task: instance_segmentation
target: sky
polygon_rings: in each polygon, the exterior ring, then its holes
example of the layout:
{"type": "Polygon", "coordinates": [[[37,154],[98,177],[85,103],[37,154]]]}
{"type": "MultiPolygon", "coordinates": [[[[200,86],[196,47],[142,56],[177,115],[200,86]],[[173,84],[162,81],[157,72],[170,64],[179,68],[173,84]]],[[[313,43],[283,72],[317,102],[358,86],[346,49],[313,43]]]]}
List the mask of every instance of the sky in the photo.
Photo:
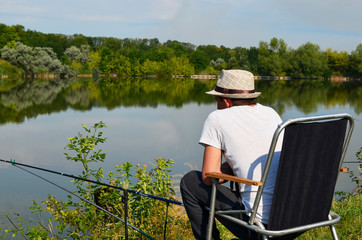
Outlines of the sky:
{"type": "Polygon", "coordinates": [[[329,48],[336,51],[346,51],[350,53],[362,42],[362,0],[218,0],[74,0],[52,1],[48,0],[0,0],[0,23],[8,25],[22,25],[27,30],[32,30],[44,33],[59,33],[68,35],[79,34],[94,37],[135,38],[158,38],[161,43],[171,40],[190,43],[196,45],[210,45],[223,46],[231,48],[240,47],[258,47],[260,41],[270,42],[272,38],[284,39],[288,47],[295,49],[308,42],[319,45],[322,50],[329,48]]]}

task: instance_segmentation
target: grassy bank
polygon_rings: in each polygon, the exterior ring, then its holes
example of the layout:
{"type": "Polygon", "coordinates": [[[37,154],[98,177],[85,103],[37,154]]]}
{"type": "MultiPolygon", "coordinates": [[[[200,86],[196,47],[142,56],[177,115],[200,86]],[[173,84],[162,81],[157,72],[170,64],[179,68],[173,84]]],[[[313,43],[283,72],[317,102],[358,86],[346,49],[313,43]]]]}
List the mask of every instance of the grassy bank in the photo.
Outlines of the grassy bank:
{"type": "MultiPolygon", "coordinates": [[[[362,216],[361,195],[359,194],[354,194],[347,197],[343,199],[333,202],[332,207],[332,211],[338,213],[341,217],[341,221],[335,225],[338,235],[340,239],[357,240],[362,240],[362,233],[361,228],[362,224],[361,217],[362,216]]],[[[333,239],[329,227],[325,227],[317,229],[311,230],[305,233],[295,240],[326,240],[333,239]]],[[[222,225],[218,225],[218,229],[220,230],[222,238],[226,240],[235,239],[235,237],[225,229],[222,225]]],[[[182,235],[177,238],[171,238],[174,239],[194,239],[190,229],[189,231],[184,230],[182,235]]],[[[178,233],[171,233],[170,236],[174,236],[178,233]]],[[[185,222],[184,226],[188,226],[187,222],[185,222]]]]}
{"type": "MultiPolygon", "coordinates": [[[[341,222],[335,225],[337,230],[338,235],[340,239],[357,240],[362,240],[362,233],[361,228],[362,224],[361,219],[362,214],[361,197],[360,193],[355,195],[351,195],[343,200],[334,201],[332,207],[332,211],[338,213],[341,217],[341,222]]],[[[331,235],[329,227],[321,228],[309,231],[298,238],[298,240],[325,239],[333,239],[331,235]]]]}

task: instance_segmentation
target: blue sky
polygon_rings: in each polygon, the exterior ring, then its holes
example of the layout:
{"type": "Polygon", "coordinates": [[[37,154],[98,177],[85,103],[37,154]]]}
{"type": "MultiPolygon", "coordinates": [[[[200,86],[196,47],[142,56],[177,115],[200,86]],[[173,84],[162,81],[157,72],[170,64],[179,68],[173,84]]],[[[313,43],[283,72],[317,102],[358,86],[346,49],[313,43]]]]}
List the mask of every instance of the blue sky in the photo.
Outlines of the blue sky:
{"type": "Polygon", "coordinates": [[[98,36],[122,38],[157,38],[162,42],[169,40],[175,40],[200,45],[212,44],[218,46],[222,45],[232,48],[239,46],[248,48],[253,46],[257,47],[260,41],[269,41],[274,37],[283,39],[288,46],[295,49],[307,42],[318,44],[322,50],[329,48],[334,50],[352,52],[362,41],[362,0],[305,0],[301,1],[287,0],[96,0],[64,0],[60,1],[40,0],[0,0],[0,22],[9,25],[21,25],[28,29],[46,33],[60,33],[70,35],[78,33],[87,36],[98,36]]]}

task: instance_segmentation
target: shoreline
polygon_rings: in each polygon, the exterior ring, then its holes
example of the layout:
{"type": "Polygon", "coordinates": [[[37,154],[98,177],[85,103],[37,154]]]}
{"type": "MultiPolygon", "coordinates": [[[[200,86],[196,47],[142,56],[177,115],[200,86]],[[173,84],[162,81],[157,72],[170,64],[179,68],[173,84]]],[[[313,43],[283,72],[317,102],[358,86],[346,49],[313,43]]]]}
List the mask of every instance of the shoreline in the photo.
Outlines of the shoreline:
{"type": "MultiPolygon", "coordinates": [[[[278,80],[315,80],[319,80],[323,81],[325,80],[335,82],[342,82],[361,81],[362,77],[354,77],[336,76],[332,76],[327,78],[321,77],[310,78],[308,77],[303,78],[301,77],[295,78],[288,76],[254,76],[254,80],[271,80],[269,81],[278,80]]],[[[198,75],[172,75],[171,78],[183,79],[187,78],[203,80],[209,80],[218,79],[219,75],[200,74],[198,75]]],[[[105,75],[107,74],[99,74],[98,77],[108,77],[112,78],[123,77],[134,77],[157,78],[161,77],[157,75],[141,75],[129,76],[113,74],[105,75]]],[[[58,78],[59,76],[52,74],[36,74],[34,78],[45,79],[49,79],[58,78]]],[[[80,78],[87,77],[91,78],[95,75],[89,74],[78,74],[75,76],[80,78]]],[[[0,79],[7,79],[9,75],[0,75],[0,79]]]]}

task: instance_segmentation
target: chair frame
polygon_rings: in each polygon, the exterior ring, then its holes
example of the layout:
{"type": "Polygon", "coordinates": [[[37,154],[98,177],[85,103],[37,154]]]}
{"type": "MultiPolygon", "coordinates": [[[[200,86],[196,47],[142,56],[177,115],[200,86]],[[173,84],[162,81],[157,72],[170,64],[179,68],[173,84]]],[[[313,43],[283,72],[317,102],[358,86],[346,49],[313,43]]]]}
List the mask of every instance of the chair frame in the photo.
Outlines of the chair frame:
{"type": "Polygon", "coordinates": [[[249,229],[263,235],[263,239],[268,239],[270,236],[277,237],[293,233],[305,231],[324,226],[330,226],[331,233],[334,239],[339,239],[334,225],[340,221],[340,216],[336,213],[330,211],[329,215],[327,220],[311,224],[296,227],[282,230],[266,230],[263,224],[256,219],[256,215],[262,195],[264,187],[264,184],[268,175],[277,142],[282,131],[288,126],[295,123],[312,122],[339,119],[347,119],[349,123],[347,129],[341,157],[339,165],[339,169],[340,169],[347,150],[348,145],[354,128],[354,120],[352,116],[344,113],[345,114],[338,114],[309,117],[290,119],[285,121],[278,126],[274,133],[266,161],[263,173],[260,181],[250,180],[220,173],[207,173],[206,176],[212,178],[212,189],[209,212],[209,219],[207,233],[207,239],[211,239],[213,223],[215,215],[222,217],[241,226],[249,229]],[[258,186],[257,194],[252,209],[248,210],[241,210],[215,211],[216,192],[216,188],[219,179],[222,179],[236,182],[251,185],[258,186]],[[247,213],[251,215],[248,222],[233,217],[228,215],[235,213],[247,213]]]}

